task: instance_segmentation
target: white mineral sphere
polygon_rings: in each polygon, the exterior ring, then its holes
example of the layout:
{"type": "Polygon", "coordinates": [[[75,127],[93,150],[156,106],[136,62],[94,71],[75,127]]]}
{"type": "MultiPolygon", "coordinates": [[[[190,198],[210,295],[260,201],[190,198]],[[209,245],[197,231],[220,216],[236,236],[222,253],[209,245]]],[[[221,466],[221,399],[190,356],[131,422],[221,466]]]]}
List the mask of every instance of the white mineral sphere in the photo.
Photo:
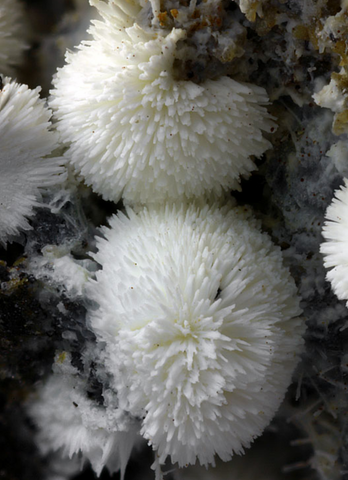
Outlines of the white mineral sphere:
{"type": "Polygon", "coordinates": [[[178,43],[186,37],[185,30],[159,31],[135,23],[141,9],[136,1],[109,2],[93,1],[104,21],[95,21],[90,31],[95,40],[81,43],[77,52],[67,52],[65,65],[56,75],[50,103],[58,120],[57,128],[68,147],[67,157],[88,185],[108,200],[118,201],[122,197],[127,204],[158,202],[168,199],[199,197],[210,191],[219,195],[225,189],[239,189],[240,176],[247,177],[256,167],[250,156],[260,157],[272,144],[261,135],[263,131],[271,132],[275,126],[264,105],[269,103],[265,89],[249,84],[239,83],[226,76],[198,84],[176,78],[174,66],[178,43]]]}
{"type": "Polygon", "coordinates": [[[90,326],[105,345],[105,364],[112,377],[112,386],[119,396],[120,407],[143,420],[141,433],[157,452],[158,463],[164,463],[167,455],[181,466],[198,462],[205,465],[213,463],[215,453],[225,461],[230,459],[233,453],[241,454],[269,423],[279,406],[289,385],[302,343],[304,323],[298,316],[301,312],[294,282],[282,264],[281,252],[259,228],[249,209],[192,204],[166,205],[148,207],[111,217],[110,228],[103,228],[104,238],[98,238],[95,259],[102,267],[89,289],[91,299],[99,306],[90,312],[90,326]]]}

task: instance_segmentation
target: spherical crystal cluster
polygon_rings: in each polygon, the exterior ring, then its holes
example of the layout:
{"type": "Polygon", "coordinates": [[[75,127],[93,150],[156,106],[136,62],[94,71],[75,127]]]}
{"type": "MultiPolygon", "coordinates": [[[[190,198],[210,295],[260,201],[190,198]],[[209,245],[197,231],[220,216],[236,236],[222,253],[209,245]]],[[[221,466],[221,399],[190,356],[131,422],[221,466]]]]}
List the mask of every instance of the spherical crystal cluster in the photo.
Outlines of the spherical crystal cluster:
{"type": "Polygon", "coordinates": [[[326,212],[326,221],[323,228],[322,233],[326,241],[321,244],[321,252],[324,256],[324,266],[329,269],[327,274],[327,278],[330,282],[334,292],[340,300],[348,300],[348,180],[345,178],[345,183],[340,189],[335,192],[335,197],[326,212]]]}
{"type": "Polygon", "coordinates": [[[195,463],[197,458],[204,465],[213,463],[215,454],[228,461],[234,453],[241,453],[263,430],[278,409],[297,363],[303,328],[295,285],[282,261],[280,250],[274,246],[268,236],[260,232],[258,224],[247,209],[193,204],[167,205],[142,208],[137,214],[132,210],[111,218],[110,228],[103,228],[104,239],[99,239],[95,259],[102,267],[90,289],[90,297],[97,302],[98,308],[90,314],[89,324],[106,347],[105,365],[112,376],[111,383],[119,398],[120,407],[143,420],[141,433],[157,452],[159,463],[164,463],[168,456],[180,466],[195,463]]]}
{"type": "Polygon", "coordinates": [[[51,113],[45,106],[44,101],[39,98],[39,87],[32,91],[25,85],[19,84],[7,77],[1,80],[2,86],[0,93],[0,244],[5,244],[7,239],[17,234],[21,230],[26,230],[30,228],[27,218],[33,214],[33,207],[38,206],[41,195],[40,189],[54,184],[63,179],[62,159],[56,158],[46,158],[57,146],[58,135],[49,130],[51,113]]]}
{"type": "Polygon", "coordinates": [[[2,0],[0,6],[0,74],[13,75],[15,71],[12,69],[21,63],[23,51],[27,48],[25,43],[23,30],[25,30],[24,23],[23,9],[20,1],[16,0],[2,0]]]}
{"type": "Polygon", "coordinates": [[[104,21],[95,21],[90,30],[94,40],[82,43],[77,52],[66,54],[67,65],[58,71],[51,94],[51,105],[58,120],[57,127],[63,140],[70,147],[66,155],[87,184],[106,199],[116,201],[122,198],[128,204],[157,202],[169,199],[200,197],[209,191],[218,194],[227,189],[238,189],[241,176],[247,177],[256,166],[250,156],[261,156],[271,145],[262,135],[263,131],[271,132],[275,126],[264,105],[268,103],[266,92],[257,86],[239,83],[225,76],[198,84],[176,78],[174,63],[185,55],[185,49],[180,47],[186,36],[185,30],[176,27],[170,31],[149,26],[137,1],[95,1],[91,3],[97,7],[104,21]]]}

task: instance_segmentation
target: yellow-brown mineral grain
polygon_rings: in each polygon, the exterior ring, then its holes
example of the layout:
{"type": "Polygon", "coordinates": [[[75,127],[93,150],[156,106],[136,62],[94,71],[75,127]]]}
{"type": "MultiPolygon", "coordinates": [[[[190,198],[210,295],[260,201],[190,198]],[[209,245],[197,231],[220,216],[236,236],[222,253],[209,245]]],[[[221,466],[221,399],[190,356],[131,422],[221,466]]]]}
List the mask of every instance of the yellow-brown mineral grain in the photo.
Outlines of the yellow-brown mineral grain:
{"type": "Polygon", "coordinates": [[[348,133],[348,109],[346,109],[341,112],[336,114],[334,118],[333,125],[332,129],[334,134],[339,135],[348,133]]]}

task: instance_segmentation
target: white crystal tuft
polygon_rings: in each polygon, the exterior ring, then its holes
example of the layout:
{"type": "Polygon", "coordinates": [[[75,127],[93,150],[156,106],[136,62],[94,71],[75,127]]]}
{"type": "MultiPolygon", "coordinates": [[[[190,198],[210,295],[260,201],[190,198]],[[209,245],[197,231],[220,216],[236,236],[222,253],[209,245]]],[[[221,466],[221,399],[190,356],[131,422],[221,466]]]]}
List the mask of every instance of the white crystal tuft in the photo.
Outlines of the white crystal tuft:
{"type": "Polygon", "coordinates": [[[324,266],[329,269],[326,279],[330,282],[334,292],[340,300],[347,300],[348,307],[348,218],[348,179],[345,179],[342,187],[335,192],[335,197],[326,212],[326,221],[323,228],[322,233],[326,241],[321,244],[320,250],[324,257],[324,266]]]}
{"type": "Polygon", "coordinates": [[[176,78],[175,61],[185,55],[185,48],[179,48],[186,36],[185,30],[174,28],[171,32],[138,25],[140,7],[136,1],[104,2],[95,0],[91,3],[97,7],[104,20],[95,22],[90,31],[95,40],[81,43],[78,52],[67,52],[65,66],[59,70],[55,78],[50,103],[58,120],[57,125],[63,141],[70,146],[67,156],[77,171],[94,190],[108,200],[118,201],[121,197],[129,204],[157,202],[169,199],[199,197],[208,192],[220,194],[227,189],[239,189],[240,176],[247,177],[256,167],[250,156],[260,157],[272,144],[261,135],[263,131],[271,132],[276,127],[266,109],[268,98],[264,89],[250,84],[239,83],[226,76],[198,84],[176,78]]]}
{"type": "Polygon", "coordinates": [[[51,111],[46,108],[44,101],[39,98],[40,86],[32,91],[25,85],[19,84],[7,77],[2,80],[3,87],[0,91],[0,244],[4,244],[21,230],[28,230],[30,226],[27,219],[33,215],[33,208],[39,205],[41,194],[40,189],[60,182],[64,178],[62,164],[63,158],[44,158],[52,153],[57,146],[58,135],[50,130],[50,124],[51,111]]]}
{"type": "Polygon", "coordinates": [[[112,384],[119,397],[120,407],[143,420],[141,433],[157,453],[158,462],[163,464],[168,456],[181,467],[198,461],[205,465],[213,463],[215,453],[225,461],[230,459],[233,453],[240,454],[263,430],[270,421],[281,403],[298,360],[304,326],[294,283],[282,262],[281,252],[259,228],[248,209],[191,204],[154,206],[112,217],[109,228],[103,228],[104,238],[98,240],[95,259],[102,267],[90,287],[90,296],[100,307],[90,313],[90,324],[100,340],[106,344],[106,367],[113,376],[112,384]]]}
{"type": "Polygon", "coordinates": [[[79,453],[83,464],[85,460],[89,460],[98,477],[105,466],[111,474],[119,470],[123,479],[130,454],[135,443],[139,437],[136,423],[123,412],[112,402],[113,398],[105,394],[106,402],[110,397],[111,403],[105,407],[99,405],[87,397],[85,381],[80,377],[76,368],[71,365],[71,355],[66,351],[57,356],[53,375],[37,391],[36,398],[32,399],[28,406],[28,411],[38,429],[37,442],[42,453],[46,454],[52,451],[60,451],[63,457],[71,458],[79,453]]]}

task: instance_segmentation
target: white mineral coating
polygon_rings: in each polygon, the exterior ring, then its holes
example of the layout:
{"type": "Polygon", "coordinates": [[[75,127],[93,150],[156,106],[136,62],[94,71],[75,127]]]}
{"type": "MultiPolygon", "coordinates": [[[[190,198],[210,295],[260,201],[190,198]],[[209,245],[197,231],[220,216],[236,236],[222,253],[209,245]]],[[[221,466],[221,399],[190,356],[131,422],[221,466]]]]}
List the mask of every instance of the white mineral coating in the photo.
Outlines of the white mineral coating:
{"type": "Polygon", "coordinates": [[[340,87],[335,79],[331,79],[330,84],[326,85],[317,93],[312,96],[314,100],[320,107],[328,108],[332,111],[336,113],[341,112],[347,107],[347,95],[340,87]]]}

